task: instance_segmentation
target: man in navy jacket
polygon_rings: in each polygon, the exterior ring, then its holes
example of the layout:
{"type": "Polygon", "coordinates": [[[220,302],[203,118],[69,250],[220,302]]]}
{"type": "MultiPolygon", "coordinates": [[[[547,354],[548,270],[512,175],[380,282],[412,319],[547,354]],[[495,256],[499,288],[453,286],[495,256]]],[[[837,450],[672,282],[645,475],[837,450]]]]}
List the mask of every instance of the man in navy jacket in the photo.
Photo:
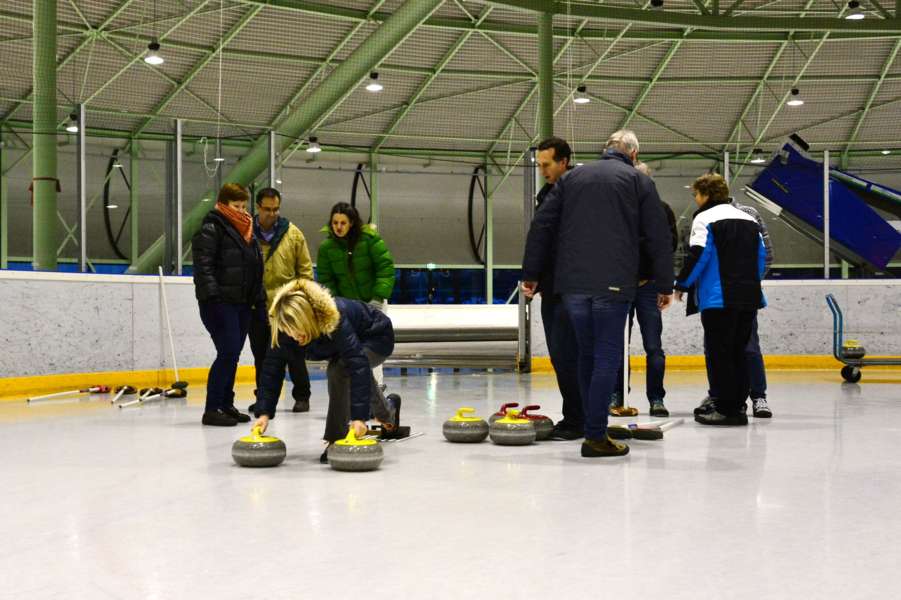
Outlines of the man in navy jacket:
{"type": "Polygon", "coordinates": [[[608,141],[602,160],[573,170],[562,177],[550,192],[533,220],[527,240],[523,264],[523,291],[529,296],[535,292],[539,276],[544,272],[555,248],[555,291],[561,295],[575,330],[579,349],[579,378],[585,416],[585,441],[582,446],[582,457],[620,456],[628,453],[628,446],[614,442],[607,437],[607,413],[621,358],[623,333],[630,303],[634,300],[639,280],[639,258],[643,252],[650,262],[660,309],[668,307],[672,301],[672,260],[671,237],[659,196],[652,180],[633,167],[638,154],[638,140],[632,131],[615,132],[608,141]]]}

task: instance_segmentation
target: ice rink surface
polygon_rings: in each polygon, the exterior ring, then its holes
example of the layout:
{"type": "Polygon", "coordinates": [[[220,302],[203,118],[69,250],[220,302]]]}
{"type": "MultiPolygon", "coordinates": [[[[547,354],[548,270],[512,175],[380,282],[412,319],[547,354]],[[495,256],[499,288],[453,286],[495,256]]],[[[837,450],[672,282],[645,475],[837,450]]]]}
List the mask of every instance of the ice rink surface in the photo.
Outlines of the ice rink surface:
{"type": "MultiPolygon", "coordinates": [[[[703,373],[668,373],[666,402],[674,416],[687,420],[656,442],[631,442],[631,455],[618,459],[582,459],[578,442],[542,442],[529,447],[449,444],[441,435],[441,425],[460,406],[473,406],[484,419],[504,401],[542,404],[542,412],[559,419],[560,402],[553,375],[442,372],[401,377],[389,370],[389,390],[403,395],[403,421],[425,436],[384,446],[386,457],[379,472],[342,474],[318,463],[326,404],[324,380],[314,380],[311,413],[297,415],[281,410],[269,431],[287,443],[288,458],[278,469],[254,470],[237,467],[230,458],[231,443],[250,429],[200,427],[204,388],[192,385],[188,399],[122,410],[111,408],[107,396],[67,403],[0,402],[3,482],[0,560],[0,598],[130,599],[229,598],[692,598],[871,598],[895,596],[901,553],[901,463],[901,374],[866,371],[862,384],[842,384],[837,372],[771,372],[769,397],[774,419],[752,419],[746,428],[715,429],[694,424],[690,411],[705,394],[703,373]]],[[[648,420],[640,372],[631,400],[648,420]]],[[[240,387],[238,408],[245,409],[253,388],[240,387]]]]}

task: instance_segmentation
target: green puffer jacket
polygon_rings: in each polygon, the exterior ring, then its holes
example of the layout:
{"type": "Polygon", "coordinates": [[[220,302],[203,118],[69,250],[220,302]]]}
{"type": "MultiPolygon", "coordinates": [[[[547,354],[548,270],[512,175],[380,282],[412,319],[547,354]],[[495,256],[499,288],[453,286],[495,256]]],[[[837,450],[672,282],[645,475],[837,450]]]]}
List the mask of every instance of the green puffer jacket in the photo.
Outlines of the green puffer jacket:
{"type": "Polygon", "coordinates": [[[390,298],[395,280],[394,260],[385,243],[371,225],[365,225],[350,258],[346,239],[337,238],[327,225],[321,230],[329,235],[319,247],[317,258],[317,279],[319,283],[328,288],[333,295],[368,302],[374,299],[383,300],[390,298]],[[349,262],[353,268],[349,269],[349,262]]]}

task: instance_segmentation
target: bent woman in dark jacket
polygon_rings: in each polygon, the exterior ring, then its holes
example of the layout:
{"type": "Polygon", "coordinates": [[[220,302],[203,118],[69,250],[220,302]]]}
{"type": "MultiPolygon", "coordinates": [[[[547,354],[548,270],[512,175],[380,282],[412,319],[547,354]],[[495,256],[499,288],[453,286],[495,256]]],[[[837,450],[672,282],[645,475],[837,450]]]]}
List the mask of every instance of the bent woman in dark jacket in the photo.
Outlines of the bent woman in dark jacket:
{"type": "Polygon", "coordinates": [[[330,444],[346,436],[349,422],[358,437],[366,436],[368,419],[373,416],[389,431],[398,428],[400,396],[392,395],[386,400],[372,375],[372,367],[382,364],[394,349],[394,333],[390,319],[382,312],[361,301],[332,297],[326,289],[311,280],[299,279],[282,287],[273,298],[269,313],[272,336],[272,344],[263,363],[258,400],[255,407],[256,426],[264,431],[275,414],[286,364],[296,353],[305,353],[309,359],[329,361],[327,372],[329,401],[324,440],[330,444]]]}
{"type": "Polygon", "coordinates": [[[249,422],[249,416],[241,413],[234,407],[234,383],[239,357],[248,333],[250,321],[255,310],[261,314],[258,318],[265,318],[266,297],[262,282],[262,254],[252,232],[252,219],[245,209],[250,195],[241,185],[230,183],[224,185],[219,193],[216,207],[207,214],[200,229],[192,240],[195,292],[199,304],[201,320],[211,336],[218,353],[208,375],[206,405],[202,421],[204,425],[233,426],[240,422],[249,422]]]}

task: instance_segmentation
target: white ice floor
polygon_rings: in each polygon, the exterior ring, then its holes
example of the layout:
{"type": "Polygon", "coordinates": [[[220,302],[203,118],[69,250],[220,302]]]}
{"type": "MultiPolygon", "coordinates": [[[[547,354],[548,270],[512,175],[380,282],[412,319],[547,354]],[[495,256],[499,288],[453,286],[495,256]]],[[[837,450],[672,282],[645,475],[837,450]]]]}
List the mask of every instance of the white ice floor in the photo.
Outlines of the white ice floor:
{"type": "Polygon", "coordinates": [[[386,458],[380,471],[360,474],[337,473],[318,463],[325,405],[324,381],[314,381],[313,411],[307,415],[280,414],[270,431],[287,441],[288,460],[276,470],[248,470],[233,465],[229,446],[247,430],[200,427],[202,388],[192,388],[189,402],[118,411],[104,401],[27,406],[22,402],[0,402],[2,489],[0,497],[0,599],[335,598],[765,598],[897,598],[901,552],[901,444],[901,374],[865,373],[861,385],[842,385],[837,372],[769,373],[773,420],[753,420],[747,428],[717,430],[696,425],[690,416],[705,387],[700,373],[670,373],[668,407],[687,421],[659,442],[634,442],[626,459],[581,459],[578,442],[547,442],[524,448],[449,444],[441,436],[441,424],[460,405],[473,405],[485,417],[504,401],[540,403],[557,419],[560,402],[551,375],[445,374],[387,378],[391,389],[404,395],[403,418],[426,436],[385,447],[386,458]]]}

